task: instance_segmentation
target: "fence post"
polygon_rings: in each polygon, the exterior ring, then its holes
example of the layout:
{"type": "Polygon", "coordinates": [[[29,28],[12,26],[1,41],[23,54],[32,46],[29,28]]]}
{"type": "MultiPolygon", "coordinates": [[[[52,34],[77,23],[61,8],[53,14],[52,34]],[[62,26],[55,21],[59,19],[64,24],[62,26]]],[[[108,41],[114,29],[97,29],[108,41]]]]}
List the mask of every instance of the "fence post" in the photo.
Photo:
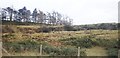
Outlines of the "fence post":
{"type": "Polygon", "coordinates": [[[80,55],[80,47],[78,47],[78,58],[80,55]]]}
{"type": "Polygon", "coordinates": [[[20,45],[20,56],[22,56],[22,53],[23,49],[22,45],[20,45]]]}
{"type": "Polygon", "coordinates": [[[120,58],[120,50],[118,50],[118,58],[120,58]]]}
{"type": "Polygon", "coordinates": [[[40,52],[40,56],[42,56],[42,45],[40,45],[40,51],[39,49],[40,52]]]}
{"type": "Polygon", "coordinates": [[[2,42],[0,40],[0,58],[2,58],[2,42]]]}
{"type": "Polygon", "coordinates": [[[7,51],[7,49],[6,51],[3,47],[2,50],[10,56],[11,56],[7,51]]]}

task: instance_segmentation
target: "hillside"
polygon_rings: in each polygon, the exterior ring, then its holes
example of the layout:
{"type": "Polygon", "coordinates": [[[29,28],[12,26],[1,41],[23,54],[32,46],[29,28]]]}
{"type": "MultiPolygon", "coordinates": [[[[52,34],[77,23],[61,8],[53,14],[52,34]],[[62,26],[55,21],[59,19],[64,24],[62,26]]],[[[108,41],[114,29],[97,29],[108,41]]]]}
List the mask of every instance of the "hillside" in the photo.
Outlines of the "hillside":
{"type": "MultiPolygon", "coordinates": [[[[12,55],[35,55],[39,55],[39,49],[40,45],[43,45],[43,48],[42,55],[45,56],[49,55],[47,56],[56,55],[54,56],[61,55],[71,56],[70,55],[76,56],[77,54],[77,48],[80,47],[81,47],[81,56],[99,56],[117,56],[118,44],[118,30],[107,30],[95,29],[87,30],[69,31],[65,31],[63,27],[64,26],[54,26],[32,25],[7,25],[3,24],[2,27],[2,32],[3,30],[2,36],[3,40],[3,47],[12,55]],[[93,51],[97,51],[98,48],[99,50],[100,51],[96,52],[93,51]]],[[[3,55],[8,55],[4,53],[3,51],[3,55]]]]}

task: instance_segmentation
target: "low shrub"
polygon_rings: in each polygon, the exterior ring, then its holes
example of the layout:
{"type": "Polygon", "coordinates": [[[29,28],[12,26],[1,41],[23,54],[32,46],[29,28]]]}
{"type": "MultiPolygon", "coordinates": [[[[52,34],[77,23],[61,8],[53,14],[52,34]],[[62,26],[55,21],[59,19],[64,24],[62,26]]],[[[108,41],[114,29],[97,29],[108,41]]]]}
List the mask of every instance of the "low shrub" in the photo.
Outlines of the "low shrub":
{"type": "Polygon", "coordinates": [[[91,39],[86,37],[81,38],[77,38],[73,37],[74,38],[63,39],[59,41],[65,42],[63,43],[66,45],[70,45],[78,47],[88,48],[92,47],[93,43],[91,39]]]}
{"type": "MultiPolygon", "coordinates": [[[[29,40],[25,40],[25,41],[11,42],[9,42],[3,43],[3,47],[9,52],[11,53],[12,52],[19,52],[30,51],[39,52],[40,48],[39,50],[41,44],[43,45],[43,49],[42,47],[43,50],[43,54],[45,55],[56,56],[60,55],[58,56],[76,56],[77,54],[77,48],[72,46],[58,46],[60,47],[53,46],[45,42],[41,42],[39,43],[35,41],[29,40]]],[[[82,51],[80,52],[82,56],[85,56],[85,54],[86,56],[85,51],[82,51]]]]}
{"type": "Polygon", "coordinates": [[[41,32],[45,32],[45,33],[53,31],[61,31],[65,29],[62,27],[56,26],[58,27],[51,26],[53,27],[49,26],[42,26],[36,30],[37,33],[41,32]]]}
{"type": "Polygon", "coordinates": [[[30,40],[24,40],[26,41],[14,42],[7,42],[3,43],[3,46],[6,50],[14,52],[20,52],[21,50],[25,50],[27,47],[28,49],[27,50],[32,50],[36,48],[36,47],[39,48],[38,44],[39,45],[37,42],[30,40]],[[11,47],[11,48],[10,49],[10,47],[11,47]]]}
{"type": "Polygon", "coordinates": [[[93,42],[95,46],[108,47],[109,48],[118,47],[118,41],[115,39],[95,39],[93,42]]]}
{"type": "Polygon", "coordinates": [[[15,28],[17,27],[13,26],[7,25],[6,26],[2,26],[2,33],[15,33],[15,28]]]}
{"type": "MultiPolygon", "coordinates": [[[[66,46],[62,47],[64,46],[58,47],[57,47],[49,45],[50,46],[45,46],[43,47],[43,51],[47,54],[51,56],[59,56],[57,55],[62,56],[77,56],[77,48],[70,46],[68,46],[64,47],[66,46]]],[[[85,56],[85,54],[86,56],[85,51],[82,51],[80,52],[82,56],[85,56]]]]}
{"type": "Polygon", "coordinates": [[[64,27],[65,32],[66,31],[75,31],[73,27],[74,26],[66,25],[64,27]]]}
{"type": "Polygon", "coordinates": [[[11,34],[6,34],[2,35],[2,42],[4,43],[10,41],[11,39],[15,39],[15,35],[10,33],[11,34]]]}
{"type": "Polygon", "coordinates": [[[62,39],[58,40],[62,42],[66,45],[70,45],[74,46],[79,47],[89,48],[93,46],[98,46],[112,48],[110,47],[114,48],[114,47],[118,48],[118,44],[119,44],[117,39],[104,39],[94,38],[89,36],[85,37],[87,36],[81,38],[73,37],[72,37],[64,39],[62,39]]]}
{"type": "Polygon", "coordinates": [[[107,54],[110,56],[118,56],[118,48],[107,48],[107,54]]]}
{"type": "Polygon", "coordinates": [[[49,54],[56,51],[56,48],[52,46],[43,46],[44,53],[45,51],[48,55],[49,54]]]}
{"type": "Polygon", "coordinates": [[[77,48],[71,47],[62,47],[60,52],[61,52],[62,55],[67,56],[76,56],[77,54],[77,48]]]}
{"type": "Polygon", "coordinates": [[[51,32],[53,30],[49,29],[50,28],[46,26],[42,26],[35,31],[38,33],[43,32],[48,33],[46,32],[51,32]]]}

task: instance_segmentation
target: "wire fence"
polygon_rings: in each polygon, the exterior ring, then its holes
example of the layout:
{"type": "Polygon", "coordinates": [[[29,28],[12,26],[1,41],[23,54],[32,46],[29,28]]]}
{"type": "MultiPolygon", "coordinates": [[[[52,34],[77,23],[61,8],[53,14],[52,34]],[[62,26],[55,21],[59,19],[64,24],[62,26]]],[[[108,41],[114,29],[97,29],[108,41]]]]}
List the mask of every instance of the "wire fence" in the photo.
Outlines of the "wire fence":
{"type": "Polygon", "coordinates": [[[2,47],[8,52],[3,51],[4,55],[7,56],[9,55],[6,54],[11,54],[9,56],[19,56],[17,55],[22,56],[30,56],[28,55],[35,56],[80,56],[85,55],[84,51],[80,49],[82,48],[78,47],[68,47],[60,46],[62,47],[57,47],[46,45],[7,45],[2,47]]]}
{"type": "MultiPolygon", "coordinates": [[[[3,56],[87,56],[86,52],[85,54],[86,50],[85,48],[70,46],[59,46],[55,47],[57,46],[45,45],[41,44],[37,45],[22,45],[24,44],[20,45],[12,44],[14,45],[3,45],[3,49],[4,47],[3,52],[3,56]]],[[[120,58],[120,50],[118,50],[118,54],[117,52],[118,55],[118,58],[120,58]]]]}

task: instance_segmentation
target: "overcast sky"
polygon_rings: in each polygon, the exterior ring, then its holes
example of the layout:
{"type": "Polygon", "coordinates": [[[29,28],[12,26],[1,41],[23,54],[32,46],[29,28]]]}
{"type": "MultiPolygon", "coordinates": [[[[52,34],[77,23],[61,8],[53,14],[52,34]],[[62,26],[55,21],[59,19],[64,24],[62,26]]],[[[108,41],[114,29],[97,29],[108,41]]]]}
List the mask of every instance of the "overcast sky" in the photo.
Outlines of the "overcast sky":
{"type": "Polygon", "coordinates": [[[73,22],[74,25],[85,24],[103,23],[118,22],[118,1],[120,1],[120,0],[0,0],[0,8],[4,8],[10,6],[12,6],[17,10],[24,7],[25,6],[32,11],[36,8],[42,10],[40,11],[48,12],[55,11],[53,10],[60,12],[58,13],[64,14],[68,16],[73,19],[74,19],[73,22]]]}

